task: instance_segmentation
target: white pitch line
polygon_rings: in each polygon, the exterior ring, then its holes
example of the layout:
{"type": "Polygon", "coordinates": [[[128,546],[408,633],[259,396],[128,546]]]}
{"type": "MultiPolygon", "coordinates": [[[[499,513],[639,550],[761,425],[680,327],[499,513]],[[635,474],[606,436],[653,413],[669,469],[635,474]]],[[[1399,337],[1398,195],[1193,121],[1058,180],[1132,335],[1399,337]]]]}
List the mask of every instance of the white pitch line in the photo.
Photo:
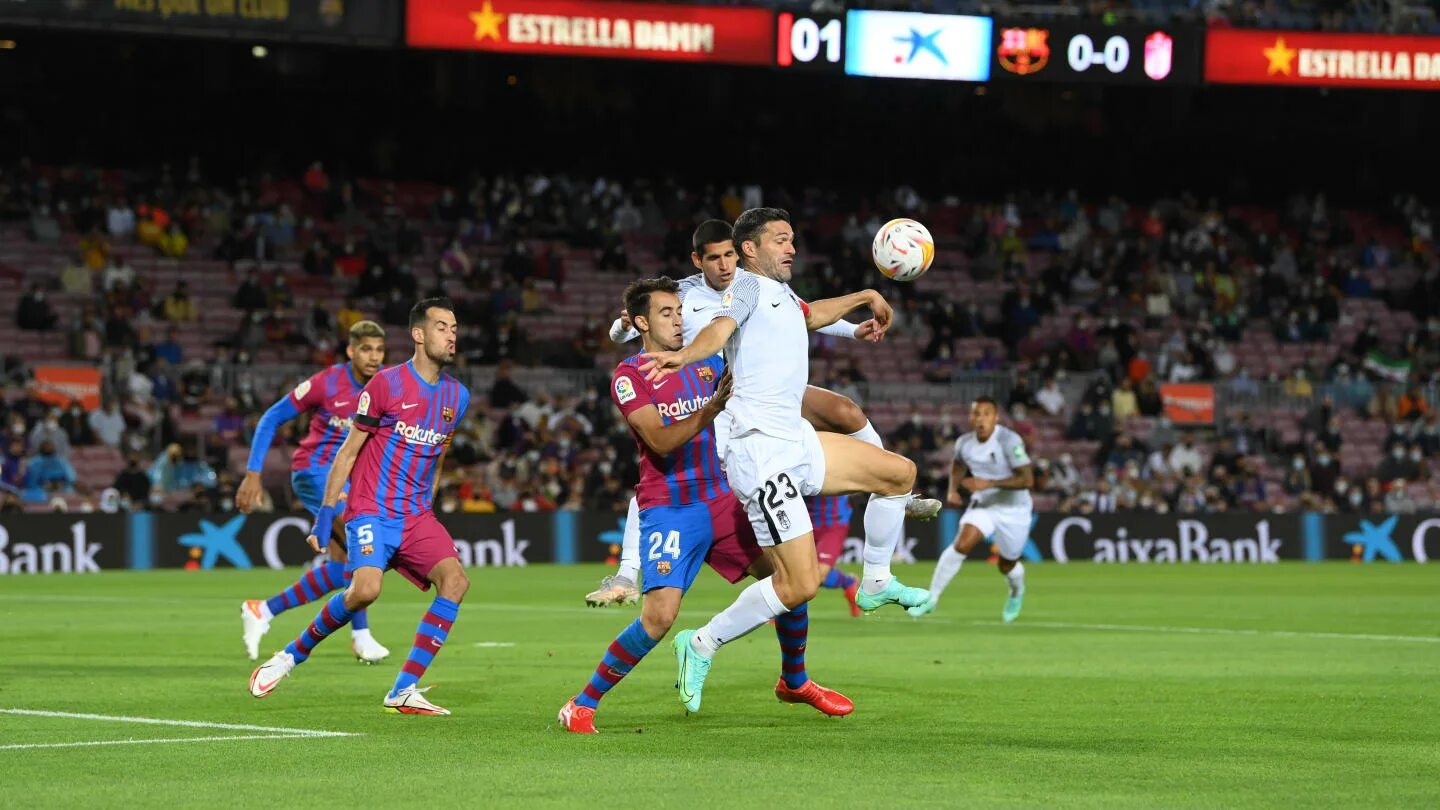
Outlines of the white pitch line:
{"type": "Polygon", "coordinates": [[[128,739],[56,743],[14,744],[0,745],[0,750],[41,749],[141,744],[186,743],[237,740],[288,739],[293,740],[316,739],[318,735],[282,734],[257,734],[251,735],[217,736],[182,738],[128,739]]]}
{"type": "MultiPolygon", "coordinates": [[[[1423,643],[1440,644],[1440,637],[1373,634],[1358,634],[1316,631],[1298,631],[1172,626],[1161,626],[1035,621],[1020,621],[1017,626],[1027,626],[1060,629],[1080,629],[1108,631],[1189,634],[1275,637],[1370,641],[1423,643]]],[[[976,620],[963,623],[975,626],[1008,626],[1004,622],[976,620]]]]}
{"type": "Polygon", "coordinates": [[[498,642],[489,641],[485,642],[477,642],[472,645],[476,647],[489,648],[507,648],[514,647],[516,643],[510,642],[498,642]]]}
{"type": "Polygon", "coordinates": [[[0,710],[0,714],[118,722],[184,727],[266,732],[292,736],[317,737],[347,737],[360,735],[344,732],[252,725],[180,720],[127,716],[115,716],[94,714],[8,708],[0,710]]]}

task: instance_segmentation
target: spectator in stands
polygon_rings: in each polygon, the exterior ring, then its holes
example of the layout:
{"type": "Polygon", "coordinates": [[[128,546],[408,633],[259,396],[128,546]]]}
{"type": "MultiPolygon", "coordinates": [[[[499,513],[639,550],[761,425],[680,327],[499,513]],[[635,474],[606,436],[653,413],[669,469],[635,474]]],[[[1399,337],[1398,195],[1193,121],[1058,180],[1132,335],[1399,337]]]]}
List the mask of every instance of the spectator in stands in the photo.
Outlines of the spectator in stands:
{"type": "Polygon", "coordinates": [[[1127,377],[1123,377],[1113,392],[1111,398],[1113,415],[1116,420],[1125,420],[1131,417],[1139,415],[1139,408],[1133,382],[1127,377]]]}
{"type": "Polygon", "coordinates": [[[186,452],[179,443],[171,443],[152,463],[149,474],[152,490],[165,494],[171,494],[187,491],[196,483],[211,487],[215,487],[216,476],[213,470],[191,450],[186,452]]]}
{"type": "Polygon", "coordinates": [[[25,485],[25,463],[26,459],[24,439],[19,438],[13,438],[6,443],[5,449],[0,456],[0,492],[7,492],[11,494],[19,494],[25,485]]]}
{"type": "MultiPolygon", "coordinates": [[[[360,310],[354,298],[347,297],[342,308],[335,314],[336,336],[348,336],[350,328],[356,323],[366,318],[360,310]]],[[[317,301],[317,306],[321,305],[317,301]]]]}
{"type": "Polygon", "coordinates": [[[1233,486],[1235,505],[1254,511],[1261,511],[1269,508],[1266,485],[1259,474],[1253,461],[1247,458],[1241,458],[1239,462],[1239,474],[1233,486]]]}
{"type": "Polygon", "coordinates": [[[247,273],[232,298],[232,304],[235,308],[249,312],[266,309],[268,305],[268,298],[264,289],[260,286],[253,273],[247,273]]]}
{"type": "Polygon", "coordinates": [[[92,432],[101,444],[116,449],[120,449],[126,426],[126,422],[116,399],[112,398],[102,406],[88,413],[87,421],[92,432]]]}
{"type": "Polygon", "coordinates": [[[65,293],[80,296],[90,296],[94,290],[94,273],[84,264],[82,256],[75,255],[67,263],[61,274],[60,279],[61,290],[65,293]]]}
{"type": "Polygon", "coordinates": [[[1286,471],[1283,481],[1283,488],[1288,495],[1297,496],[1311,491],[1313,486],[1307,462],[1304,456],[1298,453],[1293,456],[1290,469],[1286,471]]]}
{"type": "Polygon", "coordinates": [[[198,313],[195,304],[189,293],[188,282],[180,280],[170,295],[163,301],[162,310],[164,319],[172,323],[185,323],[197,321],[198,313]]]}
{"type": "Polygon", "coordinates": [[[68,458],[70,454],[70,445],[68,436],[60,424],[60,409],[52,408],[45,413],[43,418],[35,423],[28,436],[27,445],[31,453],[37,453],[41,446],[48,443],[52,452],[62,458],[68,458]]]}
{"type": "Polygon", "coordinates": [[[1366,408],[1369,417],[1381,419],[1389,423],[1395,423],[1399,418],[1398,401],[1394,394],[1392,386],[1388,383],[1382,383],[1376,390],[1375,394],[1371,399],[1366,408]]]}
{"type": "Polygon", "coordinates": [[[1423,453],[1431,456],[1440,454],[1440,416],[1432,411],[1425,417],[1416,434],[1416,440],[1423,453]]]}
{"type": "Polygon", "coordinates": [[[225,403],[224,410],[216,415],[214,428],[215,434],[222,442],[233,445],[238,445],[244,443],[245,421],[235,397],[229,397],[225,403]]]}
{"type": "Polygon", "coordinates": [[[128,504],[129,509],[144,509],[148,505],[151,489],[150,479],[146,473],[141,467],[139,456],[132,453],[127,458],[126,465],[117,475],[112,487],[118,491],[128,504]]]}
{"type": "Polygon", "coordinates": [[[1419,386],[1412,384],[1399,399],[1397,405],[1397,414],[1400,419],[1413,422],[1424,418],[1429,412],[1429,406],[1419,386]]]}
{"type": "Polygon", "coordinates": [[[1383,508],[1385,512],[1394,515],[1405,515],[1414,514],[1419,508],[1415,500],[1409,493],[1405,479],[1395,479],[1390,483],[1390,487],[1383,500],[1383,508]]]}
{"type": "Polygon", "coordinates": [[[169,258],[176,259],[183,257],[189,246],[189,239],[178,222],[172,221],[156,241],[156,248],[163,255],[169,258]]]}
{"type": "Polygon", "coordinates": [[[38,283],[32,283],[28,290],[19,300],[16,312],[16,324],[21,330],[38,331],[48,331],[53,329],[58,319],[44,291],[38,283]]]}
{"type": "Polygon", "coordinates": [[[330,192],[331,182],[323,167],[323,162],[315,161],[309,167],[303,176],[302,181],[306,191],[314,198],[323,198],[330,192]]]}
{"type": "Polygon", "coordinates": [[[39,446],[34,454],[26,460],[24,485],[26,500],[33,502],[43,502],[49,493],[60,492],[73,492],[77,474],[67,459],[59,454],[54,444],[45,440],[39,446]]]}
{"type": "Polygon", "coordinates": [[[1069,452],[1061,454],[1055,464],[1051,467],[1049,479],[1050,491],[1066,496],[1072,496],[1077,492],[1081,483],[1080,473],[1074,462],[1073,458],[1069,452]]]}
{"type": "Polygon", "coordinates": [[[283,273],[276,273],[267,292],[268,305],[272,308],[292,309],[295,303],[293,292],[288,285],[283,273]]]}
{"type": "Polygon", "coordinates": [[[79,401],[72,401],[69,406],[60,416],[59,423],[72,447],[90,446],[96,444],[96,437],[90,427],[84,411],[79,401]]]}
{"type": "Polygon", "coordinates": [[[1055,376],[1050,376],[1046,381],[1044,385],[1036,395],[1036,402],[1045,413],[1051,416],[1058,416],[1062,415],[1066,407],[1065,397],[1059,386],[1059,382],[1055,376]]]}
{"type": "Polygon", "coordinates": [[[107,230],[111,237],[118,239],[129,239],[135,234],[136,222],[135,212],[124,198],[115,198],[107,209],[106,216],[107,230]]]}
{"type": "Polygon", "coordinates": [[[59,221],[52,213],[49,206],[41,204],[35,208],[30,218],[31,235],[35,241],[45,243],[53,243],[59,241],[61,234],[61,227],[59,221]]]}
{"type": "Polygon", "coordinates": [[[1421,447],[1417,444],[1413,444],[1408,448],[1405,480],[1412,481],[1421,481],[1428,480],[1430,476],[1430,470],[1421,447]]]}
{"type": "Polygon", "coordinates": [[[513,366],[510,360],[506,359],[499,362],[496,372],[496,377],[489,395],[489,401],[492,408],[510,409],[517,405],[526,402],[529,398],[525,391],[511,379],[511,375],[513,366]]]}
{"type": "Polygon", "coordinates": [[[1195,446],[1193,437],[1187,434],[1172,451],[1168,460],[1170,469],[1178,475],[1185,476],[1194,476],[1200,471],[1203,465],[1203,457],[1195,446]]]}
{"type": "Polygon", "coordinates": [[[166,337],[164,341],[151,346],[151,353],[155,358],[165,360],[170,366],[179,366],[183,361],[183,350],[178,341],[178,331],[172,327],[166,330],[166,337]]]}

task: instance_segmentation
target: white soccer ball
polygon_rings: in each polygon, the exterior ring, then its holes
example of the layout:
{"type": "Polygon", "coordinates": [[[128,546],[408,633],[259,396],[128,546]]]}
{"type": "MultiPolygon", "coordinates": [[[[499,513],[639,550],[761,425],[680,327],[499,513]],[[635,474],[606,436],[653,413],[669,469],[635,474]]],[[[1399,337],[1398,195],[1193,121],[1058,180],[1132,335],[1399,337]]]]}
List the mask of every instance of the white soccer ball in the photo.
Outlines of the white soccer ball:
{"type": "Polygon", "coordinates": [[[917,221],[906,218],[898,218],[885,223],[876,234],[872,243],[872,258],[878,270],[884,275],[894,280],[904,282],[913,281],[925,273],[931,266],[934,256],[934,241],[928,229],[917,221]]]}

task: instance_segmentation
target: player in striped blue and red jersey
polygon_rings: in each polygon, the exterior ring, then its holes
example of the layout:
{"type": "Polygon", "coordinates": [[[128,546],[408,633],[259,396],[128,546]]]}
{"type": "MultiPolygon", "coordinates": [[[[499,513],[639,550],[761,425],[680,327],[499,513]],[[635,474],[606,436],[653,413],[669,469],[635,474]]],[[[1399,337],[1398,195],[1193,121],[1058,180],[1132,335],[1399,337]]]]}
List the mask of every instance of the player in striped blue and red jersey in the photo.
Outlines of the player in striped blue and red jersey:
{"type": "MultiPolygon", "coordinates": [[[[612,399],[627,420],[641,455],[641,473],[637,491],[641,561],[645,594],[641,617],[625,628],[609,646],[585,687],[560,710],[558,722],[570,732],[595,734],[594,713],[601,698],[667,635],[702,562],[733,583],[748,576],[767,577],[770,572],[740,503],[732,493],[720,465],[713,425],[730,393],[722,359],[717,355],[685,367],[658,386],[648,382],[638,368],[642,358],[638,355],[621,362],[612,377],[612,399]]],[[[849,714],[854,706],[847,698],[808,679],[803,658],[808,637],[808,613],[803,606],[777,617],[776,630],[782,653],[782,676],[776,686],[777,697],[788,702],[809,704],[829,716],[849,714]]],[[[647,351],[670,351],[683,344],[681,306],[676,283],[667,277],[637,281],[626,290],[625,303],[647,351]]]]}
{"type": "Polygon", "coordinates": [[[449,300],[432,298],[419,301],[410,312],[410,333],[417,346],[412,360],[376,373],[359,396],[353,429],[336,455],[310,542],[317,551],[328,544],[332,519],[347,480],[351,485],[344,513],[351,583],[345,592],[331,597],[305,632],[253,672],[249,683],[252,695],[263,698],[326,638],[379,598],[384,571],[391,567],[424,591],[433,585],[438,593],[421,620],[410,653],[383,705],[387,711],[412,714],[447,715],[449,711],[426,700],[418,683],[447,638],[469,584],[452,539],[432,510],[434,491],[453,432],[468,408],[470,392],[442,369],[456,357],[456,320],[449,300]]]}
{"type": "MultiPolygon", "coordinates": [[[[308,432],[292,456],[291,478],[294,495],[312,515],[318,514],[331,464],[350,429],[360,391],[382,367],[385,349],[385,332],[376,322],[365,320],[352,325],[346,350],[348,361],[328,367],[305,380],[269,408],[257,424],[244,477],[235,496],[238,510],[247,515],[258,505],[263,494],[261,475],[264,458],[279,427],[302,413],[311,413],[308,432]]],[[[349,580],[343,546],[331,546],[330,560],[305,572],[294,584],[268,599],[242,602],[242,637],[249,659],[257,660],[259,645],[274,616],[317,599],[346,585],[349,580]]],[[[370,635],[367,613],[360,611],[352,621],[352,651],[362,662],[378,663],[390,652],[370,635]]]]}
{"type": "Polygon", "coordinates": [[[862,612],[856,602],[856,595],[859,586],[856,578],[840,570],[838,564],[844,550],[844,542],[848,536],[853,510],[848,496],[811,496],[805,499],[814,531],[817,558],[820,566],[821,587],[842,589],[848,603],[852,616],[858,617],[862,612]]]}

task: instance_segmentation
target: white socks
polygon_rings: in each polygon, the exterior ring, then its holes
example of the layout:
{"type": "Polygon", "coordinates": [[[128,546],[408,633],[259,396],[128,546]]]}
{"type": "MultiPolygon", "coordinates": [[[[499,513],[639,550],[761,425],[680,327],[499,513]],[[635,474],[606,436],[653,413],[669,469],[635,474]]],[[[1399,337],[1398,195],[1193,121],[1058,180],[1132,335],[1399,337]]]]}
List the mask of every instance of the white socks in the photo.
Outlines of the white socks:
{"type": "Polygon", "coordinates": [[[883,449],[883,444],[880,436],[873,426],[871,422],[867,420],[865,426],[860,430],[848,435],[854,438],[883,449]]]}
{"type": "Polygon", "coordinates": [[[735,602],[713,618],[692,637],[692,645],[695,650],[706,657],[712,657],[720,647],[747,634],[772,618],[790,611],[778,597],[771,577],[767,577],[746,587],[735,602]]]}
{"type": "Polygon", "coordinates": [[[951,581],[959,572],[966,556],[960,552],[951,544],[946,547],[941,554],[933,575],[930,590],[932,601],[937,600],[941,594],[951,581]]]}
{"type": "Polygon", "coordinates": [[[368,628],[362,629],[357,629],[352,626],[352,639],[359,640],[372,640],[371,632],[368,628]]]}
{"type": "Polygon", "coordinates": [[[622,546],[618,576],[633,583],[639,583],[640,557],[639,546],[640,542],[639,511],[637,498],[631,497],[623,531],[622,546]]]}
{"type": "Polygon", "coordinates": [[[1024,575],[1025,571],[1023,563],[1017,561],[1013,569],[1005,575],[1009,584],[1010,596],[1017,596],[1024,587],[1024,575]]]}
{"type": "Polygon", "coordinates": [[[910,494],[895,496],[871,495],[864,515],[865,541],[861,587],[867,593],[878,593],[888,585],[892,578],[890,567],[892,557],[904,526],[905,508],[910,499],[910,494]]]}
{"type": "Polygon", "coordinates": [[[274,615],[268,605],[268,600],[259,600],[259,612],[262,619],[267,622],[273,620],[274,615]]]}

